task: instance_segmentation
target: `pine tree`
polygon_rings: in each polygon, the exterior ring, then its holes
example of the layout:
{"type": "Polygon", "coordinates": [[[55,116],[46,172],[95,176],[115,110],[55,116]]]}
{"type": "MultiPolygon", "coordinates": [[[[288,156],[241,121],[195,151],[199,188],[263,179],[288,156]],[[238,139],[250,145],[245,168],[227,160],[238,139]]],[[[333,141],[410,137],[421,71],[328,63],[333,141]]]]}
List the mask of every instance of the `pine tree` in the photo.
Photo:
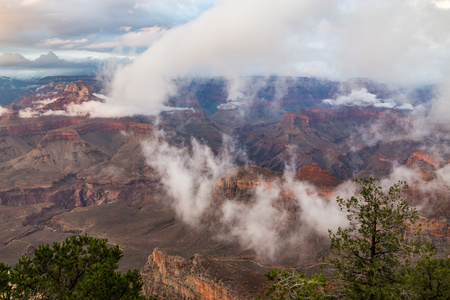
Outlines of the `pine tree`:
{"type": "Polygon", "coordinates": [[[63,243],[53,243],[53,245],[41,245],[34,251],[34,257],[23,256],[12,270],[9,266],[0,263],[0,299],[114,299],[157,299],[157,297],[148,298],[141,295],[143,283],[137,270],[131,270],[124,274],[117,270],[118,262],[122,256],[122,252],[117,245],[112,247],[107,246],[107,239],[99,239],[90,237],[86,235],[68,237],[63,243]]]}
{"type": "Polygon", "coordinates": [[[385,193],[378,184],[380,180],[371,178],[367,180],[356,180],[362,187],[357,195],[345,200],[338,196],[337,201],[341,211],[346,211],[349,226],[345,228],[338,228],[336,234],[329,230],[332,252],[336,257],[330,261],[334,265],[336,278],[341,280],[348,296],[355,299],[389,299],[398,298],[406,293],[404,276],[399,275],[410,265],[409,257],[422,251],[430,253],[432,246],[428,244],[415,242],[409,239],[406,234],[417,233],[416,229],[421,227],[415,225],[419,218],[417,210],[409,207],[403,197],[404,192],[407,187],[406,183],[401,181],[394,185],[385,193]]]}

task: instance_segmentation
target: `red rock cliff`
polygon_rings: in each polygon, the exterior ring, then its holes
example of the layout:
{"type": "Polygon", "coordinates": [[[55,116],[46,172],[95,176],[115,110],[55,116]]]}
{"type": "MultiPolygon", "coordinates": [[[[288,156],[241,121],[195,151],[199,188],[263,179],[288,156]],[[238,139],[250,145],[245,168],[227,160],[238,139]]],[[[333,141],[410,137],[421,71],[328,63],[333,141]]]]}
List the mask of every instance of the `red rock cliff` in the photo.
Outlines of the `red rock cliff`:
{"type": "Polygon", "coordinates": [[[301,181],[306,181],[314,185],[319,188],[330,189],[334,188],[342,182],[334,177],[329,172],[322,169],[316,164],[310,166],[306,166],[302,168],[296,173],[295,178],[301,181]]]}
{"type": "Polygon", "coordinates": [[[147,295],[158,294],[159,299],[186,299],[233,300],[253,299],[263,291],[266,281],[263,275],[224,261],[203,258],[201,255],[197,254],[191,259],[186,259],[182,257],[168,254],[156,248],[149,257],[147,263],[142,270],[141,274],[144,281],[144,293],[147,295]]]}

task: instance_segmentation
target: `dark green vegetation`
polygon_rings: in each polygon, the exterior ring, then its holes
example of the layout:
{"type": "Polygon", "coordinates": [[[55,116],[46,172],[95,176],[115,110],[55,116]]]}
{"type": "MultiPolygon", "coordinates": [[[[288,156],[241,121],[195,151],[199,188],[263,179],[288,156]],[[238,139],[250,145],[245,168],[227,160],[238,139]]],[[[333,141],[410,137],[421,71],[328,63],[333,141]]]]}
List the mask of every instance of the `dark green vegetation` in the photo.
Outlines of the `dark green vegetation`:
{"type": "Polygon", "coordinates": [[[338,228],[337,232],[329,231],[331,242],[330,247],[334,258],[329,260],[334,274],[334,282],[330,285],[322,275],[313,275],[311,279],[306,278],[304,273],[300,273],[275,270],[265,275],[268,279],[277,281],[267,289],[266,295],[274,299],[445,299],[449,299],[450,291],[450,259],[430,258],[434,251],[434,246],[425,242],[417,242],[414,238],[420,231],[420,225],[416,224],[419,219],[417,210],[409,207],[403,197],[407,184],[401,181],[390,187],[386,193],[378,186],[379,180],[371,178],[367,180],[357,180],[361,187],[358,194],[348,199],[337,198],[340,210],[346,212],[349,225],[345,228],[338,228]],[[412,268],[410,258],[421,257],[412,268]]]}
{"type": "Polygon", "coordinates": [[[319,274],[313,275],[311,279],[308,279],[304,273],[298,274],[295,270],[291,273],[284,270],[274,269],[265,275],[267,279],[276,282],[268,287],[266,291],[266,296],[270,296],[271,299],[323,299],[328,295],[327,282],[327,278],[319,274]]]}
{"type": "Polygon", "coordinates": [[[0,299],[139,299],[145,299],[154,300],[158,297],[147,297],[140,295],[143,284],[142,280],[137,270],[131,270],[124,274],[116,270],[118,266],[118,262],[122,256],[122,252],[117,245],[113,247],[107,247],[107,239],[97,239],[85,235],[68,237],[63,243],[53,243],[53,245],[41,245],[34,251],[34,257],[23,256],[13,268],[0,262],[0,299]]]}
{"type": "Polygon", "coordinates": [[[450,299],[450,258],[443,259],[441,258],[426,258],[418,261],[414,268],[407,270],[406,278],[407,280],[408,286],[415,298],[422,299],[450,299]]]}

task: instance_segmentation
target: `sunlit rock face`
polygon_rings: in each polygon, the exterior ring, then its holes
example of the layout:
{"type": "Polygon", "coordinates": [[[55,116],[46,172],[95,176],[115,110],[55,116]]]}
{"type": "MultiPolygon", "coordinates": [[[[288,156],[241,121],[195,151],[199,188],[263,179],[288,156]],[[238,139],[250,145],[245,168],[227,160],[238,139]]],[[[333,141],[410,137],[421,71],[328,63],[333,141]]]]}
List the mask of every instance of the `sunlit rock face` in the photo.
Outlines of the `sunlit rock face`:
{"type": "Polygon", "coordinates": [[[138,186],[148,180],[142,169],[143,159],[140,153],[140,140],[151,135],[154,127],[133,118],[111,119],[92,119],[87,116],[64,114],[68,104],[78,104],[88,101],[104,101],[94,95],[98,92],[98,83],[79,80],[74,82],[50,82],[24,98],[17,104],[10,104],[10,112],[0,118],[0,149],[3,154],[0,159],[2,171],[0,189],[2,204],[10,206],[27,205],[50,202],[61,208],[70,208],[95,204],[109,203],[118,199],[126,199],[131,203],[140,200],[133,198],[132,185],[138,186]],[[123,196],[126,190],[132,193],[128,196],[123,196]],[[61,114],[52,115],[56,111],[61,114]]]}
{"type": "Polygon", "coordinates": [[[159,249],[154,249],[153,253],[148,258],[148,260],[141,272],[143,278],[145,283],[145,293],[148,295],[158,294],[158,298],[163,299],[213,299],[217,300],[221,299],[232,300],[254,299],[266,285],[265,277],[260,273],[247,269],[244,263],[240,264],[224,259],[210,259],[198,254],[188,259],[174,255],[170,255],[159,249]]]}
{"type": "MultiPolygon", "coordinates": [[[[445,123],[431,122],[426,127],[434,134],[418,134],[421,125],[404,110],[386,107],[331,104],[323,101],[351,94],[356,89],[383,99],[395,96],[397,92],[368,80],[354,80],[346,84],[310,78],[270,78],[261,83],[261,77],[248,82],[259,86],[242,90],[236,97],[229,95],[227,83],[222,79],[196,79],[191,82],[180,81],[178,94],[166,100],[164,110],[157,116],[136,115],[127,117],[93,118],[88,112],[80,113],[69,109],[74,105],[108,102],[100,83],[90,78],[53,78],[36,84],[33,89],[24,89],[0,117],[0,218],[0,259],[12,263],[25,253],[30,253],[40,243],[58,240],[75,233],[87,233],[120,245],[125,253],[122,269],[143,267],[146,294],[158,293],[162,299],[180,298],[193,299],[254,299],[265,285],[265,279],[261,274],[274,266],[295,267],[313,272],[330,248],[325,226],[321,234],[318,229],[325,220],[307,209],[318,204],[324,209],[333,203],[341,188],[357,177],[388,177],[400,173],[409,184],[407,201],[421,212],[422,238],[436,243],[441,256],[448,247],[450,206],[447,173],[450,156],[450,129],[445,123]],[[143,152],[144,141],[165,142],[170,149],[184,149],[187,159],[178,164],[196,172],[189,175],[211,181],[205,198],[208,202],[194,226],[185,224],[176,209],[174,197],[162,180],[163,167],[157,171],[149,162],[150,156],[143,152]],[[205,161],[215,163],[228,154],[230,162],[217,178],[212,176],[207,164],[194,166],[192,162],[195,143],[211,149],[205,161]],[[249,235],[244,239],[237,235],[247,224],[235,218],[237,211],[247,220],[270,220],[270,233],[277,238],[269,241],[267,230],[261,244],[251,244],[253,229],[265,225],[257,222],[248,225],[249,235]],[[266,202],[274,216],[283,215],[276,220],[264,215],[249,215],[264,195],[271,198],[266,202]],[[273,241],[279,242],[272,258],[255,248],[273,241]],[[231,221],[223,221],[226,207],[235,207],[230,212],[231,221]],[[297,232],[304,233],[301,239],[294,239],[297,232]],[[295,194],[299,185],[304,193],[295,194]]],[[[169,178],[178,186],[186,184],[192,178],[169,178]]],[[[198,190],[201,182],[193,180],[188,192],[198,190]]]]}

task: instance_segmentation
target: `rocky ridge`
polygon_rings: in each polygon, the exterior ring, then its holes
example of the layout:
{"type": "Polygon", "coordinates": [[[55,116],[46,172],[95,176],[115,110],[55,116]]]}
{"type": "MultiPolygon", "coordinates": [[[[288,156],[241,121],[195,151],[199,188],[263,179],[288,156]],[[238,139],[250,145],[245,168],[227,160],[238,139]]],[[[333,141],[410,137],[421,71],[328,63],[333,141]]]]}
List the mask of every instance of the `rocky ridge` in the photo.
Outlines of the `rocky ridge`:
{"type": "MultiPolygon", "coordinates": [[[[214,237],[214,213],[203,216],[201,229],[192,229],[178,220],[155,171],[146,165],[141,153],[140,141],[151,137],[155,129],[149,118],[138,116],[128,118],[96,119],[87,116],[47,115],[55,111],[64,112],[69,104],[103,100],[94,95],[100,91],[96,82],[74,80],[69,82],[62,78],[46,84],[8,107],[10,112],[0,118],[0,182],[1,216],[7,229],[0,232],[0,258],[30,253],[38,243],[57,240],[74,233],[87,233],[107,238],[123,247],[127,267],[141,267],[151,250],[160,246],[164,251],[156,250],[149,256],[142,273],[146,281],[147,294],[155,292],[166,298],[217,299],[253,299],[265,281],[259,269],[247,259],[259,261],[254,252],[242,249],[238,244],[219,242],[214,237]]],[[[170,133],[166,137],[172,145],[187,146],[193,136],[220,153],[223,133],[231,134],[247,152],[250,166],[235,168],[217,182],[213,195],[213,209],[219,207],[225,198],[248,202],[257,186],[264,184],[269,188],[272,181],[282,180],[281,172],[288,161],[296,172],[295,179],[308,182],[317,188],[322,195],[331,199],[333,189],[342,181],[357,176],[387,176],[396,163],[421,172],[426,183],[433,184],[438,170],[448,163],[448,152],[438,160],[425,151],[433,145],[433,140],[380,140],[373,145],[364,142],[364,131],[385,122],[393,131],[401,133],[405,124],[412,126],[405,113],[369,107],[337,109],[322,104],[321,100],[346,92],[337,83],[306,79],[285,81],[285,93],[277,99],[281,87],[273,80],[255,93],[254,102],[242,111],[238,109],[220,110],[220,104],[228,103],[225,85],[221,80],[209,80],[185,89],[177,99],[170,99],[167,104],[176,109],[161,114],[158,128],[170,133]]],[[[424,233],[423,237],[436,243],[441,252],[448,248],[450,210],[447,190],[431,191],[411,186],[411,204],[420,204],[425,195],[431,199],[422,209],[424,233]]],[[[313,248],[310,252],[292,255],[297,249],[285,249],[289,254],[279,254],[282,259],[295,256],[292,266],[302,259],[302,266],[317,264],[317,256],[326,255],[326,241],[312,234],[304,240],[313,248]]],[[[289,212],[289,220],[294,220],[300,207],[293,202],[289,191],[283,191],[274,206],[289,212]]],[[[369,81],[355,83],[378,95],[391,95],[385,86],[371,86],[369,81]]],[[[435,126],[443,145],[449,144],[446,125],[435,126]]]]}
{"type": "Polygon", "coordinates": [[[261,273],[250,270],[241,265],[223,260],[206,258],[198,254],[189,259],[174,255],[169,255],[157,247],[149,257],[147,262],[141,272],[145,285],[145,294],[149,295],[158,294],[158,299],[181,299],[240,300],[253,299],[260,294],[266,283],[266,279],[261,273]]]}

